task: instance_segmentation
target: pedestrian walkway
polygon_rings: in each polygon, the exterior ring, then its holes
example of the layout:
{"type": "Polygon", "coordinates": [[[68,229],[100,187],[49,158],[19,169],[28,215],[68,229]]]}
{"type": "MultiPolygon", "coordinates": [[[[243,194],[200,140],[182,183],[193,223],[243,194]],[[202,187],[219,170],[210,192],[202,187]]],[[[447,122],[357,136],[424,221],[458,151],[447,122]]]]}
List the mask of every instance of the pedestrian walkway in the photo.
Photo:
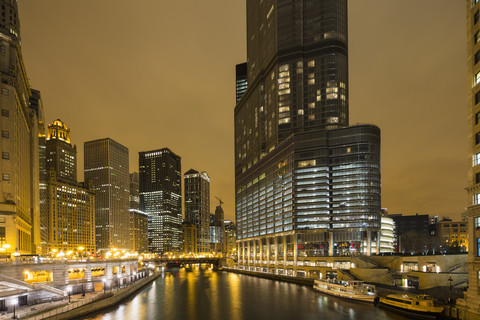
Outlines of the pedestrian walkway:
{"type": "MultiPolygon", "coordinates": [[[[69,302],[69,298],[67,297],[62,300],[43,303],[30,306],[28,305],[23,306],[16,308],[15,313],[15,317],[22,319],[27,318],[32,315],[47,311],[47,310],[54,309],[85,300],[94,298],[102,294],[103,294],[103,290],[102,292],[86,293],[84,298],[82,294],[70,295],[70,304],[69,302]]],[[[10,309],[8,313],[4,312],[0,313],[0,320],[9,320],[13,318],[13,311],[10,309]]]]}

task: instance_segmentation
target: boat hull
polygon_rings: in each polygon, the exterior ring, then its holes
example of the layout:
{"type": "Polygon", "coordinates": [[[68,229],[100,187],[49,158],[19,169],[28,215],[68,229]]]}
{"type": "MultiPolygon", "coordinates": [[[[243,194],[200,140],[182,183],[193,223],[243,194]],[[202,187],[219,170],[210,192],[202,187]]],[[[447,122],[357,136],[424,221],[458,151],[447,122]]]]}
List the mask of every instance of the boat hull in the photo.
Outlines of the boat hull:
{"type": "Polygon", "coordinates": [[[335,291],[330,290],[319,287],[315,285],[312,287],[317,291],[333,296],[351,300],[359,301],[363,302],[374,303],[376,298],[375,295],[362,295],[346,293],[335,291]]]}
{"type": "Polygon", "coordinates": [[[391,304],[380,298],[379,302],[381,307],[383,307],[394,310],[402,312],[402,313],[414,316],[417,318],[431,319],[435,319],[442,314],[442,311],[435,312],[418,310],[406,308],[399,306],[391,304]]]}

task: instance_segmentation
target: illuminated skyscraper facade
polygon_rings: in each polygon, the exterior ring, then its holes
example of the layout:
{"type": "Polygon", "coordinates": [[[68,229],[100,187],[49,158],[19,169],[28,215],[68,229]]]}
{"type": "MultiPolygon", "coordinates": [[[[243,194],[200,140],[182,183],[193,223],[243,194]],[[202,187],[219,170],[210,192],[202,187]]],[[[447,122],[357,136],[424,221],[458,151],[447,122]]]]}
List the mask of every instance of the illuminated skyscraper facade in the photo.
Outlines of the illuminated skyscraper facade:
{"type": "Polygon", "coordinates": [[[44,124],[42,110],[30,106],[31,91],[22,57],[20,35],[20,24],[18,13],[17,1],[0,0],[0,73],[2,80],[0,86],[0,104],[1,108],[0,125],[1,134],[0,147],[2,155],[0,162],[0,248],[4,249],[5,245],[10,253],[17,251],[21,254],[41,253],[39,189],[39,134],[43,130],[39,127],[44,124]]]}
{"type": "Polygon", "coordinates": [[[96,247],[97,251],[106,251],[111,249],[130,250],[129,230],[130,226],[129,203],[130,188],[129,167],[129,155],[128,148],[109,138],[85,142],[84,146],[84,178],[86,184],[93,183],[95,194],[95,231],[96,247]]]}
{"type": "Polygon", "coordinates": [[[82,253],[92,253],[96,252],[95,238],[95,194],[90,188],[86,189],[77,181],[76,175],[77,161],[76,146],[72,145],[70,138],[70,130],[61,120],[57,119],[48,128],[48,134],[46,138],[46,213],[42,213],[44,209],[42,201],[42,212],[41,229],[47,231],[42,234],[42,245],[47,246],[41,250],[45,253],[52,252],[75,252],[82,247],[82,253]]]}
{"type": "Polygon", "coordinates": [[[139,153],[139,170],[140,182],[139,186],[140,196],[140,210],[144,212],[148,215],[148,243],[149,251],[157,253],[172,252],[179,252],[182,248],[182,214],[181,191],[181,158],[166,147],[162,149],[149,151],[139,153]]]}
{"type": "Polygon", "coordinates": [[[478,0],[466,0],[467,22],[467,83],[469,87],[467,103],[468,124],[469,140],[468,138],[469,154],[472,160],[468,175],[468,182],[467,186],[468,200],[467,214],[468,218],[468,241],[470,245],[468,256],[469,276],[469,284],[467,293],[465,296],[469,312],[476,314],[477,318],[480,313],[480,222],[480,62],[480,4],[478,0]]]}
{"type": "Polygon", "coordinates": [[[262,2],[247,0],[247,68],[248,88],[235,107],[235,150],[236,216],[239,262],[243,267],[251,269],[264,269],[262,264],[275,261],[273,272],[285,272],[287,265],[295,266],[288,273],[295,274],[298,261],[310,257],[376,253],[379,247],[380,213],[380,129],[373,125],[349,126],[348,101],[348,53],[347,0],[266,0],[262,2]]]}
{"type": "Polygon", "coordinates": [[[60,119],[56,119],[52,124],[48,126],[48,135],[46,143],[46,165],[47,169],[51,168],[57,173],[57,179],[69,182],[77,183],[77,171],[76,160],[77,152],[76,145],[71,144],[70,137],[70,131],[60,119]]]}
{"type": "Polygon", "coordinates": [[[206,172],[199,172],[193,169],[191,169],[184,174],[184,193],[185,221],[187,224],[194,225],[197,229],[197,248],[198,252],[210,252],[210,178],[206,172]]]}

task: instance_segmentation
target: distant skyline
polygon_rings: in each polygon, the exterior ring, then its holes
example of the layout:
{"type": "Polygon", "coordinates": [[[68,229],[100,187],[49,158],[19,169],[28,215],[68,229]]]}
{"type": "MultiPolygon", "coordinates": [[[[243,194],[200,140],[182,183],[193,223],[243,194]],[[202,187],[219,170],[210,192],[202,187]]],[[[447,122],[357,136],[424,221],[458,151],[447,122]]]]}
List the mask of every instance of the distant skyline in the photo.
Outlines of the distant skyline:
{"type": "MultiPolygon", "coordinates": [[[[198,1],[162,2],[139,0],[132,6],[130,1],[116,0],[69,2],[59,0],[19,1],[23,56],[31,86],[42,93],[47,125],[59,117],[71,130],[72,143],[77,145],[79,181],[83,179],[83,142],[109,137],[129,148],[131,172],[138,171],[138,152],[168,147],[182,158],[182,174],[192,168],[207,172],[211,179],[211,209],[218,205],[215,195],[224,201],[225,218],[234,220],[233,113],[235,102],[235,65],[246,60],[245,33],[245,0],[196,2],[198,1]]],[[[465,2],[446,0],[402,1],[357,0],[349,2],[350,123],[373,123],[382,129],[382,206],[388,208],[390,213],[443,215],[459,218],[466,206],[467,167],[472,163],[467,154],[466,51],[465,2]]]]}

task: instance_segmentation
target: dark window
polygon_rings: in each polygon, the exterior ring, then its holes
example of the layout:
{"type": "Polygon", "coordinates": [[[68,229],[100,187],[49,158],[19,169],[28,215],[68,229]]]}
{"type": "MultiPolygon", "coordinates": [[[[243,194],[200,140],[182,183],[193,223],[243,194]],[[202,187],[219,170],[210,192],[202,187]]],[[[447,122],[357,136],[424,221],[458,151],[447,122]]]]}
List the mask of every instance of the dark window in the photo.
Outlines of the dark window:
{"type": "Polygon", "coordinates": [[[477,256],[480,257],[480,238],[477,238],[477,256]]]}
{"type": "Polygon", "coordinates": [[[9,131],[3,130],[2,131],[2,137],[5,138],[9,138],[9,131]]]}
{"type": "Polygon", "coordinates": [[[2,243],[6,241],[6,234],[5,227],[0,227],[0,243],[2,243]]]}
{"type": "Polygon", "coordinates": [[[474,24],[475,24],[479,21],[480,17],[480,14],[478,10],[474,13],[474,24]]]}
{"type": "Polygon", "coordinates": [[[475,54],[474,60],[474,64],[477,64],[480,60],[480,51],[477,51],[475,54]]]}
{"type": "Polygon", "coordinates": [[[476,104],[480,103],[480,91],[476,93],[475,96],[475,104],[476,104]]]}
{"type": "MultiPolygon", "coordinates": [[[[1,113],[3,117],[9,117],[9,110],[7,109],[2,109],[1,113]]],[[[480,100],[480,97],[479,98],[480,100]]]]}
{"type": "Polygon", "coordinates": [[[10,181],[10,174],[8,173],[3,173],[2,175],[2,179],[6,181],[10,181]]]}
{"type": "Polygon", "coordinates": [[[9,154],[9,152],[2,152],[2,158],[4,159],[8,159],[6,160],[10,159],[9,154]]]}
{"type": "Polygon", "coordinates": [[[477,132],[475,135],[475,144],[479,144],[480,142],[480,132],[477,132]]]}
{"type": "Polygon", "coordinates": [[[479,124],[480,120],[480,112],[477,112],[475,116],[475,123],[476,125],[479,124]]]}
{"type": "Polygon", "coordinates": [[[477,44],[480,40],[480,31],[478,31],[475,33],[474,40],[474,44],[477,44]]]}
{"type": "Polygon", "coordinates": [[[9,93],[9,90],[5,88],[2,88],[1,91],[2,96],[3,95],[7,95],[8,97],[9,93]]]}
{"type": "Polygon", "coordinates": [[[475,176],[475,180],[477,184],[480,183],[480,173],[476,173],[475,176]]]}

